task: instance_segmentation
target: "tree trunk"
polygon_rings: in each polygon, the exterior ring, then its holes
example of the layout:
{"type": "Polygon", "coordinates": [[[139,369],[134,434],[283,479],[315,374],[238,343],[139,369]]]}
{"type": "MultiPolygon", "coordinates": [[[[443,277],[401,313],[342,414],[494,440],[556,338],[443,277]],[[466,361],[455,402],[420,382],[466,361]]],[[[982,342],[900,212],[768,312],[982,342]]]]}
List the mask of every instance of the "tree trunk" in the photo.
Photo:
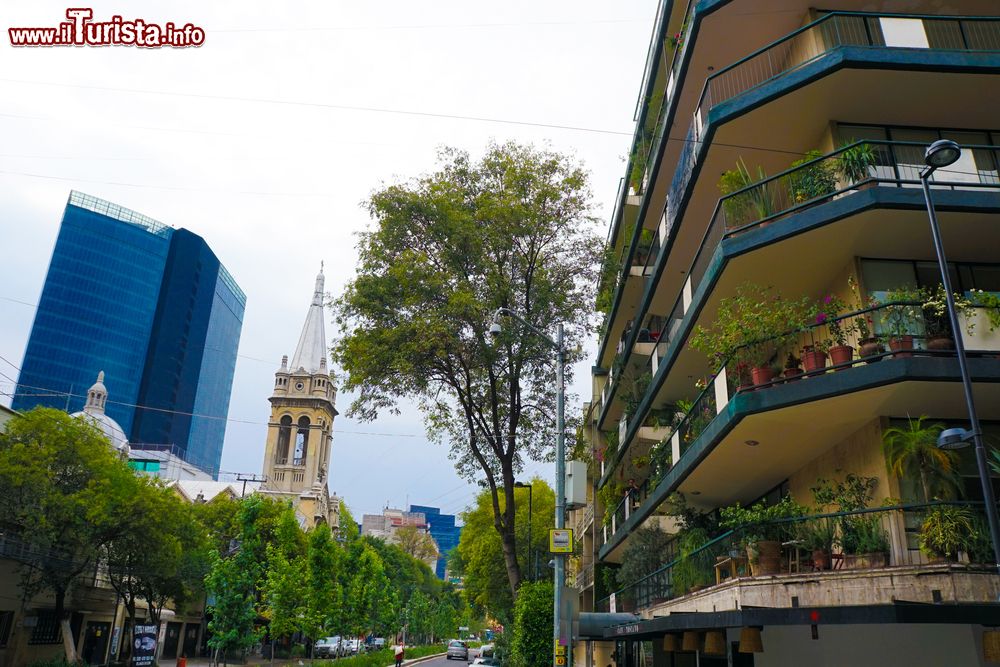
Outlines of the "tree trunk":
{"type": "Polygon", "coordinates": [[[59,622],[61,630],[65,654],[67,662],[71,664],[75,663],[78,658],[75,645],[69,618],[66,613],[65,606],[66,589],[58,586],[55,590],[55,615],[59,622]]]}
{"type": "MultiPolygon", "coordinates": [[[[518,589],[522,581],[522,577],[516,551],[514,488],[514,480],[513,471],[504,465],[503,475],[504,481],[503,489],[505,504],[502,519],[498,516],[495,524],[500,535],[507,573],[512,595],[516,599],[518,589]]],[[[499,508],[496,502],[494,506],[495,515],[499,508]]]]}

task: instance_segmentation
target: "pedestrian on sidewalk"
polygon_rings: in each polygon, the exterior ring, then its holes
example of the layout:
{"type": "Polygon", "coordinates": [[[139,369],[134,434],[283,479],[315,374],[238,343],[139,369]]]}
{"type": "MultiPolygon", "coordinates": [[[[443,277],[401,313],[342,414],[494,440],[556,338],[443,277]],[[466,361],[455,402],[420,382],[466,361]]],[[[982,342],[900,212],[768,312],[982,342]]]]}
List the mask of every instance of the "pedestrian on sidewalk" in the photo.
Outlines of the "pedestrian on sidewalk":
{"type": "Polygon", "coordinates": [[[395,667],[401,667],[403,661],[404,653],[404,647],[401,641],[397,641],[397,643],[394,647],[395,667]]]}

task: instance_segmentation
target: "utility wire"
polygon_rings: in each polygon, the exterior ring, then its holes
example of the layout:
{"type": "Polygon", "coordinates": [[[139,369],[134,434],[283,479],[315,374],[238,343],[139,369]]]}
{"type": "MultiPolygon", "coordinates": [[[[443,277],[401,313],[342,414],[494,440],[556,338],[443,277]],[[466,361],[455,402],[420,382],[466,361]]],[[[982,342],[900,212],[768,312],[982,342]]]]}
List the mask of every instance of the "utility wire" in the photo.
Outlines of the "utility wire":
{"type": "Polygon", "coordinates": [[[632,136],[632,133],[587,127],[469,115],[441,113],[358,105],[337,104],[296,100],[284,100],[278,99],[169,91],[59,82],[25,80],[2,77],[0,81],[4,82],[30,85],[60,87],[134,94],[228,101],[247,102],[260,104],[368,112],[423,117],[514,125],[611,135],[632,136]]]}

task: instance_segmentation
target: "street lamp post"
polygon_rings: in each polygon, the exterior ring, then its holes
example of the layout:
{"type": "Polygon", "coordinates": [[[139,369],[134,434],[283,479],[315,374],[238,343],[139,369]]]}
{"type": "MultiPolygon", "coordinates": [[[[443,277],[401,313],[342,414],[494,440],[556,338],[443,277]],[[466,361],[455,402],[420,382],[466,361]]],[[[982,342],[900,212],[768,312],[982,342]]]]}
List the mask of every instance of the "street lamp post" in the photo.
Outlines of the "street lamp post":
{"type": "Polygon", "coordinates": [[[982,488],[987,518],[993,546],[995,566],[1000,570],[1000,525],[980,425],[975,406],[971,381],[948,269],[947,262],[929,186],[929,179],[936,169],[946,167],[956,162],[961,155],[961,148],[953,140],[939,140],[932,143],[925,151],[925,168],[920,172],[920,176],[939,268],[946,298],[948,316],[953,333],[956,354],[963,386],[970,426],[970,430],[950,429],[943,431],[938,440],[938,447],[945,449],[957,449],[968,445],[970,440],[974,441],[977,466],[982,488]]]}
{"type": "Polygon", "coordinates": [[[530,578],[533,582],[537,574],[532,567],[532,554],[533,550],[532,533],[532,485],[529,483],[525,483],[518,481],[513,485],[517,488],[527,488],[529,495],[529,503],[528,534],[528,545],[529,549],[528,558],[528,567],[531,574],[530,578]]]}
{"type": "MultiPolygon", "coordinates": [[[[562,323],[557,324],[555,340],[536,328],[510,309],[502,307],[495,311],[489,332],[491,336],[498,336],[502,331],[499,321],[500,315],[506,315],[516,320],[532,331],[556,350],[556,432],[557,436],[555,458],[556,467],[555,472],[555,529],[565,529],[565,433],[564,410],[565,395],[564,376],[565,357],[564,338],[564,328],[562,323]]],[[[566,554],[554,554],[554,610],[553,633],[554,646],[566,646],[566,656],[572,656],[572,639],[569,632],[563,637],[562,600],[566,569],[566,554]]],[[[557,660],[556,652],[554,648],[552,662],[555,667],[557,660]]]]}

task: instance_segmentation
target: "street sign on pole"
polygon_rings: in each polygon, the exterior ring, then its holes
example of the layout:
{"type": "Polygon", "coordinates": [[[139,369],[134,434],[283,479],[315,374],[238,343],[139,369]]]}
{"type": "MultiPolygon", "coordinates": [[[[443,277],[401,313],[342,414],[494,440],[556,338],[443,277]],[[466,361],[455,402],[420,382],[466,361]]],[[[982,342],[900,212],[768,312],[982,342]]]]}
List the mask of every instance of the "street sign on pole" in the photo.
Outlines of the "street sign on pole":
{"type": "Polygon", "coordinates": [[[572,529],[566,529],[558,528],[549,530],[549,552],[555,554],[565,554],[573,552],[573,533],[572,529]]]}

